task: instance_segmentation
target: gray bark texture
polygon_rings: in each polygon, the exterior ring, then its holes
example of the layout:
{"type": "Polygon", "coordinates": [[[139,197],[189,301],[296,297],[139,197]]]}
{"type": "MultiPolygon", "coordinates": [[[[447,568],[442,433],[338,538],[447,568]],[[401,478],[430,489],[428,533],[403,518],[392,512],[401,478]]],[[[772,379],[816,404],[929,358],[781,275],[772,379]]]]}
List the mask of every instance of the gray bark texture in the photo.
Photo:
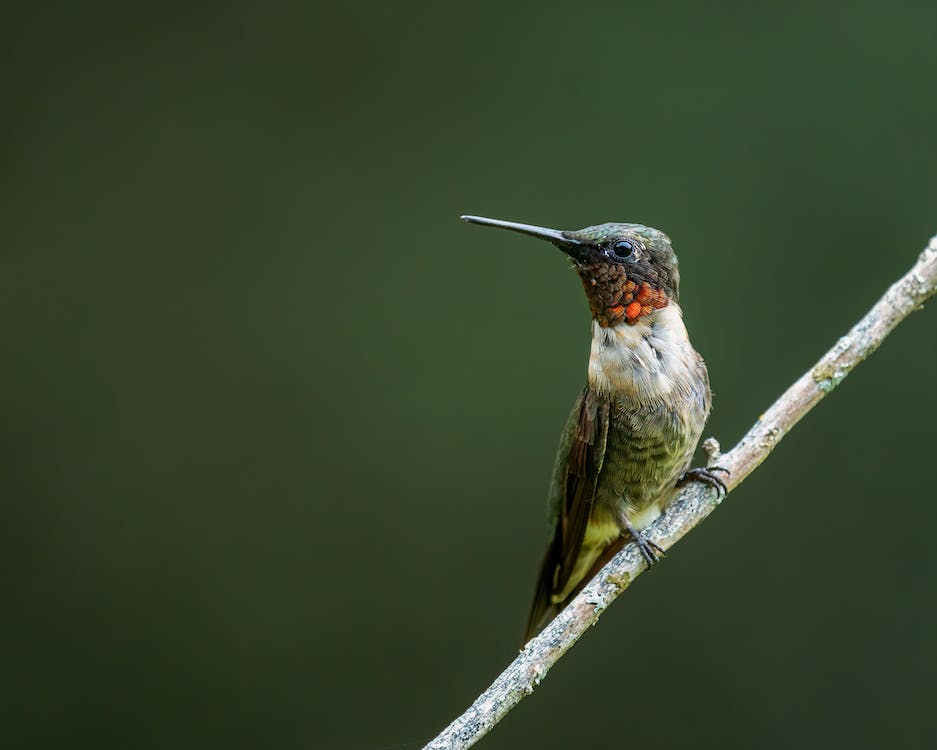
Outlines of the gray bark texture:
{"type": "MultiPolygon", "coordinates": [[[[732,471],[725,484],[731,492],[757,467],[800,419],[832,390],[861,362],[873,353],[895,327],[937,293],[937,236],[933,237],[912,268],[886,291],[869,312],[760,416],[755,424],[733,449],[721,455],[714,439],[704,442],[712,466],[715,462],[732,471]]],[[[527,643],[520,653],[467,710],[424,747],[433,750],[454,750],[471,747],[544,679],[550,669],[647,566],[635,543],[626,545],[540,634],[527,643]]],[[[666,550],[707,517],[719,503],[715,490],[695,483],[682,492],[661,518],[650,528],[649,538],[666,550]]]]}

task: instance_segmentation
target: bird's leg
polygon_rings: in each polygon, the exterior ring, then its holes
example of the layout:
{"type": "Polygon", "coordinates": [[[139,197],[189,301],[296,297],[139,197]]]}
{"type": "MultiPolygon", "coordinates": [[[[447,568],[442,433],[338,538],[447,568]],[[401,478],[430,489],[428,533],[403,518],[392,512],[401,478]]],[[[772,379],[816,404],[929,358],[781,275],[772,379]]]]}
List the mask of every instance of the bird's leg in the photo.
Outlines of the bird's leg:
{"type": "Polygon", "coordinates": [[[661,557],[665,554],[663,549],[640,532],[636,531],[628,519],[624,515],[621,519],[625,527],[625,531],[622,531],[622,537],[627,532],[638,547],[649,567],[657,563],[661,557]]]}
{"type": "Polygon", "coordinates": [[[715,488],[717,492],[717,497],[724,497],[727,493],[727,488],[723,480],[716,475],[716,472],[724,472],[727,476],[732,473],[724,467],[716,466],[711,467],[695,468],[687,470],[677,482],[678,488],[691,481],[700,481],[715,488]]]}

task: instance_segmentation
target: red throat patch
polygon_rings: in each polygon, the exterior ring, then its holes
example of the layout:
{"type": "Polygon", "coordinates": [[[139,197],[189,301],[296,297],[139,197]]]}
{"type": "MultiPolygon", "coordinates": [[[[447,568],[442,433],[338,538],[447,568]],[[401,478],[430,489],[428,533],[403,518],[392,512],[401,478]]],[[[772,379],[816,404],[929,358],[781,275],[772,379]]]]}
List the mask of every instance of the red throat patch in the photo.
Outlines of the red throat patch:
{"type": "Polygon", "coordinates": [[[614,271],[616,267],[599,269],[583,269],[582,278],[593,315],[602,327],[610,327],[625,322],[633,326],[656,309],[661,309],[669,305],[669,299],[662,289],[652,287],[648,281],[637,283],[614,271]]]}

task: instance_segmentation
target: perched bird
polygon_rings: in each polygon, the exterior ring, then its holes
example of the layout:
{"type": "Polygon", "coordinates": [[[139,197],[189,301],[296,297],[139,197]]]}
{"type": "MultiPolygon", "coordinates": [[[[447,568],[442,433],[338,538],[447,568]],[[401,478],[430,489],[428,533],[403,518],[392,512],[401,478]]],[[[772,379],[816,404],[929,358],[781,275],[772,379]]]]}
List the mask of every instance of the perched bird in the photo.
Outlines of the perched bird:
{"type": "Polygon", "coordinates": [[[592,342],[586,384],[574,406],[561,437],[549,495],[551,535],[541,567],[527,627],[525,641],[551,620],[562,608],[627,541],[634,540],[650,566],[662,551],[642,533],[674,499],[680,485],[689,480],[701,480],[724,492],[726,487],[716,473],[724,468],[690,469],[690,464],[711,407],[711,393],[706,365],[689,340],[680,309],[678,261],[667,235],[656,229],[632,223],[607,223],[575,231],[563,231],[475,216],[463,216],[464,221],[512,230],[551,242],[570,258],[581,279],[592,315],[592,342]]]}

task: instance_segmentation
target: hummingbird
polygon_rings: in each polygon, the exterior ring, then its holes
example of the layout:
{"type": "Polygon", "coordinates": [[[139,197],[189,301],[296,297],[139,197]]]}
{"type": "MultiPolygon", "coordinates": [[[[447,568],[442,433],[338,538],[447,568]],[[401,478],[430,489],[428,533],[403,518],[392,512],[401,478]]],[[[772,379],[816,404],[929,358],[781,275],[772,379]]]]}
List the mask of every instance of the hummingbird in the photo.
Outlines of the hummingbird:
{"type": "Polygon", "coordinates": [[[679,264],[668,235],[657,229],[635,223],[606,223],[573,231],[561,230],[470,215],[460,217],[470,223],[502,228],[546,240],[568,256],[581,280],[592,316],[591,345],[586,382],[574,405],[561,436],[548,497],[550,532],[527,624],[525,642],[547,624],[624,545],[633,539],[649,566],[656,564],[664,551],[643,533],[689,481],[702,481],[724,494],[727,488],[716,472],[727,472],[723,467],[691,468],[692,458],[711,408],[712,395],[706,365],[689,340],[679,302],[679,264]]]}

